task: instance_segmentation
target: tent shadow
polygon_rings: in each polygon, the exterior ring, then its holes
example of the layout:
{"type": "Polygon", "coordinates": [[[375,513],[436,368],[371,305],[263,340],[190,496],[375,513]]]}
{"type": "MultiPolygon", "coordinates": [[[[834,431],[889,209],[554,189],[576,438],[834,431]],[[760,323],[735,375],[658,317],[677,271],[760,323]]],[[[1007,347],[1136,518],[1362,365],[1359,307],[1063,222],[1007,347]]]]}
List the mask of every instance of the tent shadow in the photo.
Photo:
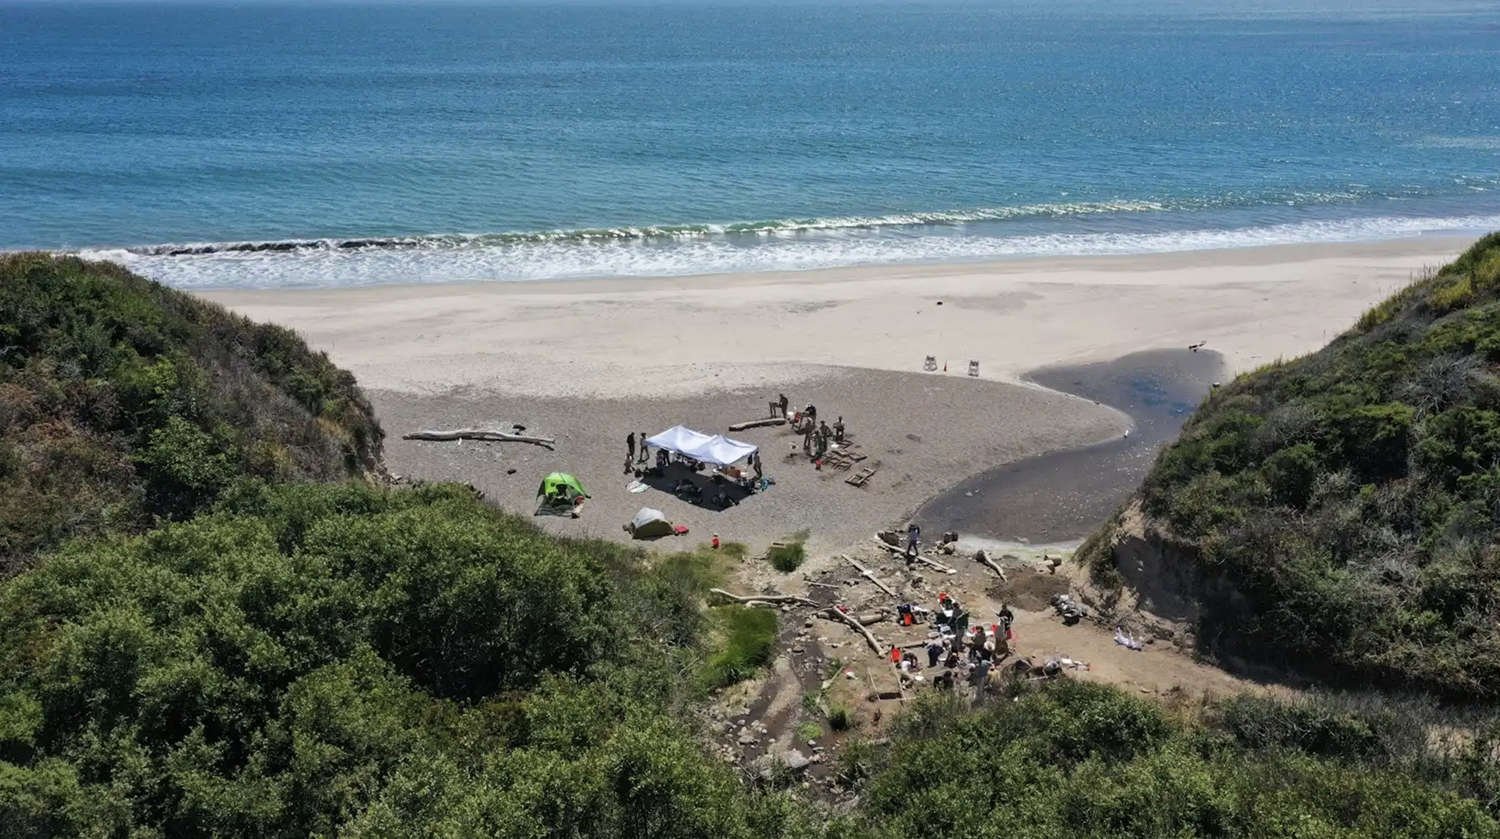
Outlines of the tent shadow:
{"type": "Polygon", "coordinates": [[[740,502],[754,494],[752,490],[740,486],[731,481],[716,479],[713,474],[696,472],[680,462],[672,462],[665,467],[661,476],[646,475],[641,480],[653,489],[676,497],[698,508],[714,512],[720,512],[740,502]],[[697,489],[696,493],[682,491],[674,492],[673,486],[685,481],[697,489]],[[713,502],[713,498],[723,492],[733,503],[722,506],[713,502]]]}

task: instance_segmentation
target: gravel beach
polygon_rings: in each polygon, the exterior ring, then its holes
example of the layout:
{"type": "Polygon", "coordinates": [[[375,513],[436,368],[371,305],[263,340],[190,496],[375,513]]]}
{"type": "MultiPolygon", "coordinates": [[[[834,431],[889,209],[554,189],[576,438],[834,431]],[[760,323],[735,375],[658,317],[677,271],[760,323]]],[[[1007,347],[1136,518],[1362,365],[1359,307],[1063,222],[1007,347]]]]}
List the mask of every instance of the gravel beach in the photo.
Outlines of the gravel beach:
{"type": "Polygon", "coordinates": [[[393,473],[432,480],[471,482],[506,509],[531,513],[539,480],[550,471],[571,472],[593,494],[578,519],[539,515],[537,521],[553,532],[627,540],[621,526],[642,506],[663,510],[675,523],[690,527],[688,536],[654,542],[662,547],[689,546],[719,533],[724,540],[745,542],[758,550],[775,540],[807,530],[810,550],[836,550],[904,517],[932,495],[977,471],[1044,452],[1072,448],[1119,437],[1130,426],[1128,417],[1107,407],[1039,388],[978,380],[954,373],[898,373],[823,367],[813,377],[749,389],[727,389],[693,397],[621,399],[524,398],[511,396],[422,396],[386,391],[372,393],[381,422],[388,431],[387,462],[393,473]],[[765,474],[776,482],[770,489],[725,510],[704,508],[655,489],[633,494],[625,490],[633,477],[624,474],[625,438],[630,431],[652,435],[678,423],[708,433],[722,433],[761,446],[765,474]],[[794,405],[816,404],[821,419],[843,416],[854,441],[880,471],[862,489],[845,484],[850,471],[816,470],[801,452],[800,438],[783,426],[727,433],[729,424],[766,416],[768,401],[784,390],[794,405]],[[522,443],[430,442],[400,440],[401,435],[417,429],[515,425],[526,425],[527,433],[556,438],[556,451],[522,443]]]}

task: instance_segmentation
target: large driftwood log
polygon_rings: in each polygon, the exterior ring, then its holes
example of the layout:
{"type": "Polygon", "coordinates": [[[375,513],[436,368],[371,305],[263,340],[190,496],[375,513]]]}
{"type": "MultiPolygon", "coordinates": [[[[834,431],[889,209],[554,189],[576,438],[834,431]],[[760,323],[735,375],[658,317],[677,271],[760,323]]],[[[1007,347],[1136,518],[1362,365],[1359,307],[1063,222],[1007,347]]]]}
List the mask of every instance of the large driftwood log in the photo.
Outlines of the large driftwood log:
{"type": "Polygon", "coordinates": [[[733,594],[718,588],[710,589],[711,594],[717,595],[741,604],[760,603],[771,604],[794,603],[811,606],[819,606],[816,602],[807,598],[795,595],[781,595],[777,594],[741,596],[733,594]]]}
{"type": "Polygon", "coordinates": [[[736,432],[754,428],[770,426],[779,426],[787,424],[787,419],[780,417],[769,418],[738,423],[729,426],[728,430],[736,432]]]}
{"type": "Polygon", "coordinates": [[[897,593],[876,577],[874,573],[846,555],[845,560],[854,567],[857,571],[890,596],[896,597],[897,593]]]}
{"type": "Polygon", "coordinates": [[[914,555],[907,554],[904,547],[891,545],[878,537],[872,537],[875,543],[889,551],[894,555],[899,555],[903,558],[916,561],[948,574],[957,573],[955,569],[920,554],[914,555]]]}
{"type": "Polygon", "coordinates": [[[1001,566],[989,557],[985,551],[981,550],[976,552],[975,556],[975,560],[995,571],[1002,580],[1008,580],[1007,576],[1001,566]]]}
{"type": "Polygon", "coordinates": [[[835,607],[825,610],[824,614],[832,618],[838,619],[862,634],[873,651],[882,656],[886,655],[887,651],[869,630],[853,617],[835,607]]]}
{"type": "Polygon", "coordinates": [[[495,442],[518,442],[542,446],[550,450],[554,450],[556,439],[515,434],[491,429],[468,428],[466,429],[440,430],[422,430],[403,435],[403,440],[438,441],[473,440],[495,442]]]}

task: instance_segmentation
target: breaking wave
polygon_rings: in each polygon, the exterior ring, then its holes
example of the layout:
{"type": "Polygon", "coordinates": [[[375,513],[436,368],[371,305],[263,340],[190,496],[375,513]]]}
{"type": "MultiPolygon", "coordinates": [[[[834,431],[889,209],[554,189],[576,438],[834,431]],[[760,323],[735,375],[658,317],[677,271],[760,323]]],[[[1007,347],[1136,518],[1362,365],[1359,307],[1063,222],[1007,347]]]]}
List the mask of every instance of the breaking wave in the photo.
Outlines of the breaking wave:
{"type": "Polygon", "coordinates": [[[1037,205],[944,212],[922,212],[877,216],[771,220],[721,224],[633,226],[528,232],[508,232],[477,234],[441,234],[399,237],[298,239],[240,242],[164,244],[124,249],[140,256],[190,256],[223,253],[283,253],[309,250],[336,251],[383,249],[412,250],[547,243],[667,240],[808,233],[824,231],[867,230],[964,225],[979,222],[1029,218],[1038,219],[1097,214],[1160,211],[1166,207],[1153,202],[1125,201],[1037,205]]]}
{"type": "Polygon", "coordinates": [[[875,264],[976,261],[1017,257],[1154,253],[1286,244],[1390,239],[1432,233],[1476,233],[1500,228],[1500,213],[1428,217],[1382,216],[1275,223],[1207,225],[1204,217],[1189,214],[1167,224],[1160,213],[1148,213],[1150,221],[1129,217],[1153,205],[1143,204],[1093,204],[854,218],[520,233],[192,244],[80,251],[85,258],[115,260],[146,276],[182,288],[276,288],[706,274],[805,270],[875,264]]]}

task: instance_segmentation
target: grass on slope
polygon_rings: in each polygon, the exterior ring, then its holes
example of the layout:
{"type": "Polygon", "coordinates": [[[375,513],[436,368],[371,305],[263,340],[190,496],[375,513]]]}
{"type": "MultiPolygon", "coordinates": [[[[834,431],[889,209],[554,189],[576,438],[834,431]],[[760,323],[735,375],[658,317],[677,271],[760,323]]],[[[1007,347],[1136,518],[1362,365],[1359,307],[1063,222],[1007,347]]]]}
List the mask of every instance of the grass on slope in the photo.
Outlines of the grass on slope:
{"type": "Polygon", "coordinates": [[[248,475],[271,480],[339,478],[377,468],[383,435],[353,378],[285,328],[257,324],[109,264],[32,253],[0,255],[0,577],[28,563],[39,553],[70,537],[142,528],[156,517],[179,520],[207,507],[237,478],[248,475]]]}
{"type": "MultiPolygon", "coordinates": [[[[1353,329],[1312,355],[1245,374],[1212,396],[1188,421],[1178,442],[1165,450],[1141,489],[1144,509],[1175,543],[1197,556],[1205,573],[1230,584],[1210,607],[1200,636],[1246,658],[1384,686],[1416,687],[1456,696],[1494,698],[1500,692],[1500,374],[1500,233],[1483,238],[1453,263],[1410,286],[1366,314],[1353,329]]],[[[1108,563],[1106,534],[1085,549],[1095,563],[1108,563]]]]}

